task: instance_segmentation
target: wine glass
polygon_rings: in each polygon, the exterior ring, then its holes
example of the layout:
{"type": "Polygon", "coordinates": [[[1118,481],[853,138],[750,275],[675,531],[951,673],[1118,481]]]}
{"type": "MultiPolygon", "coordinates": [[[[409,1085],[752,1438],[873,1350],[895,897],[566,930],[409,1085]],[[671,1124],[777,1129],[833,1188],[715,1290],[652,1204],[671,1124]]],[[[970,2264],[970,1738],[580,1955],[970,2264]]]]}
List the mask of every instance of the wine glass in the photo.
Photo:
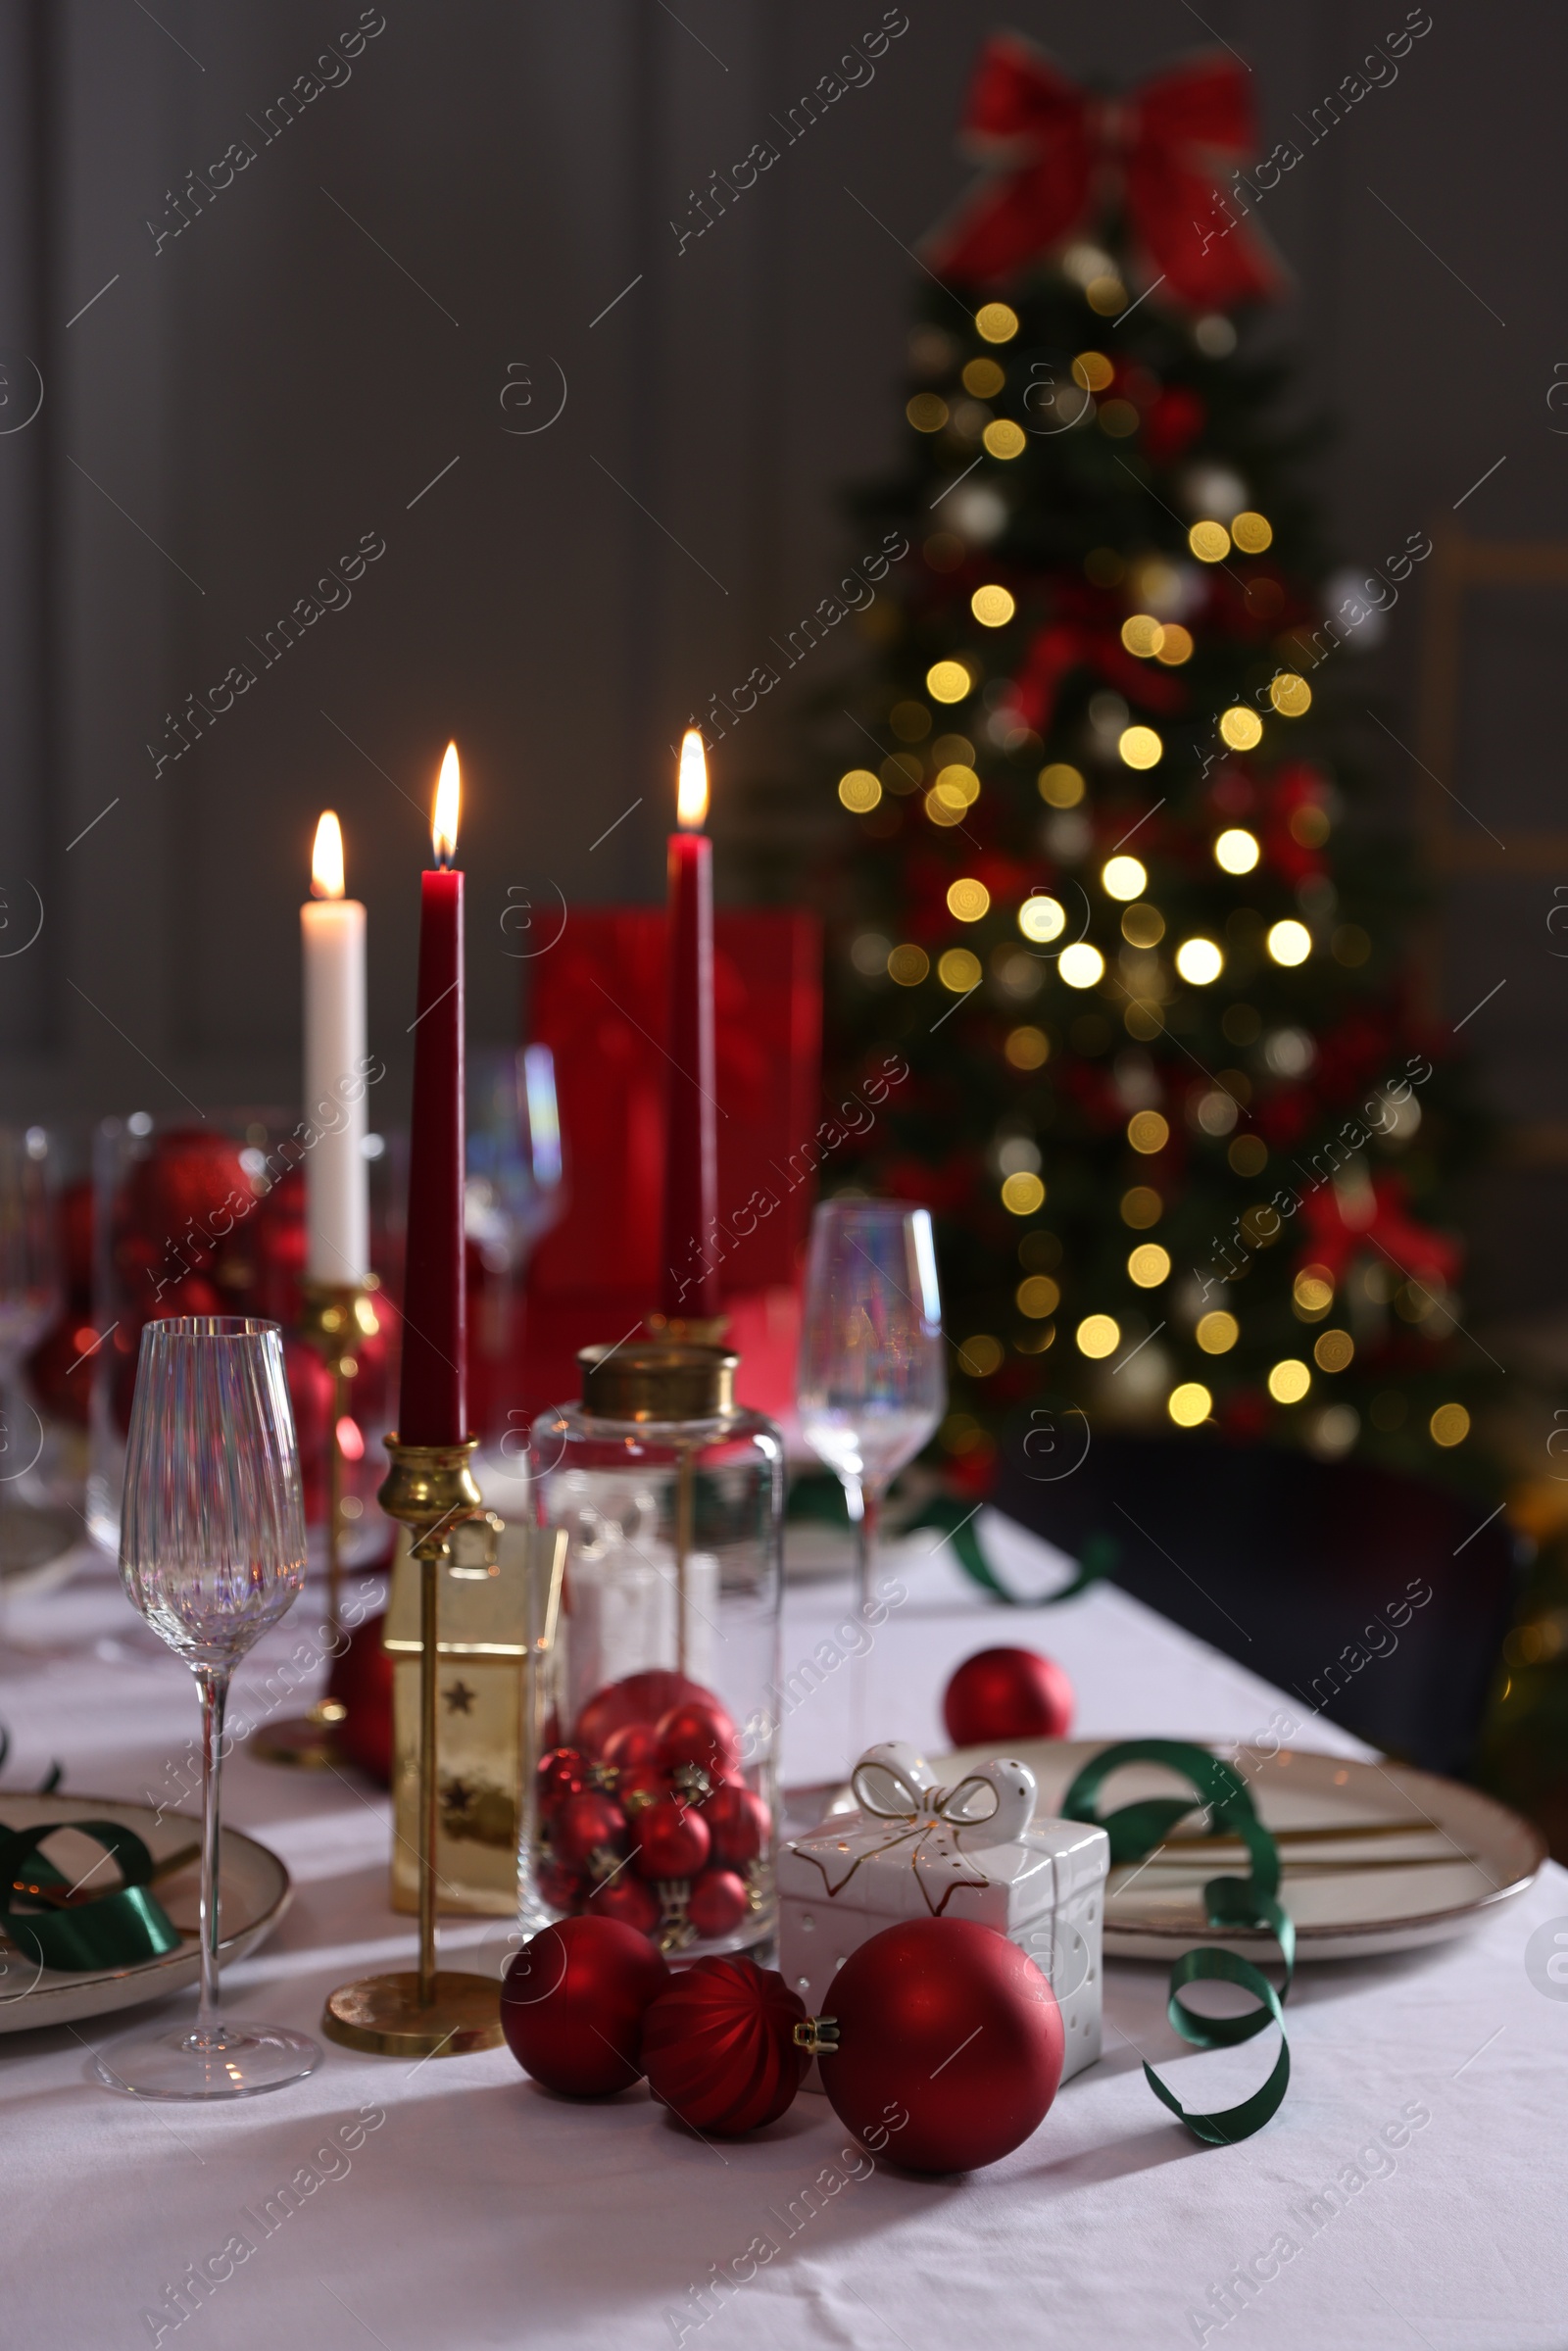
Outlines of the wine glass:
{"type": "Polygon", "coordinates": [[[890,1202],[836,1199],[819,1204],[813,1213],[797,1381],[797,1406],[805,1439],[843,1483],[857,1535],[858,1598],[862,1611],[871,1596],[871,1575],[881,1504],[892,1479],[919,1450],[939,1424],[946,1398],[939,1287],[929,1211],[890,1202]]]}
{"type": "Polygon", "coordinates": [[[63,1290],[56,1158],[44,1129],[0,1126],[0,1576],[25,1575],[71,1548],[76,1540],[76,1520],[66,1508],[46,1506],[37,1468],[46,1442],[42,1419],[22,1389],[22,1363],[60,1315],[63,1290]]]}
{"type": "Polygon", "coordinates": [[[203,1811],[200,1912],[200,1998],[195,2030],[144,2031],[118,2043],[95,2067],[105,2085],[149,2099],[227,2098],[252,2094],[303,2078],[320,2062],[317,2043],[285,2028],[220,2020],[218,2011],[220,1922],[219,1875],[220,1744],[230,1674],[239,1657],[289,1609],[305,1579],[306,1542],[298,1452],[278,1324],[247,1317],[194,1316],[151,1321],[142,1332],[127,1445],[121,1540],[122,1580],[133,1604],[196,1677],[201,1704],[203,1811]]]}

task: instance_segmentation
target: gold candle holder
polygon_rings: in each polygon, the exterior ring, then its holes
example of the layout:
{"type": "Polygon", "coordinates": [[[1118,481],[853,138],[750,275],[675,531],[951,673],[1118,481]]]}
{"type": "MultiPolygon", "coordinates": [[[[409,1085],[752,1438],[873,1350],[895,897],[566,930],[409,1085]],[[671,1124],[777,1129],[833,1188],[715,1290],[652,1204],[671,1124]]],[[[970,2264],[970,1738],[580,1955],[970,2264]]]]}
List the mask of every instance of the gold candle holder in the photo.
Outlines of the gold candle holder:
{"type": "Polygon", "coordinates": [[[500,1984],[484,1976],[437,1969],[435,1944],[437,1791],[438,1581],[454,1527],[485,1515],[469,1464],[478,1441],[470,1438],[452,1445],[406,1445],[388,1436],[391,1468],[377,1497],[385,1513],[416,1531],[411,1552],[421,1568],[419,1795],[419,1949],[417,1970],[383,1973],[339,1987],[327,1998],[321,2026],[328,2038],[362,2051],[415,2057],[469,2053],[501,2044],[500,1984]]]}
{"type": "MultiPolygon", "coordinates": [[[[343,1526],[343,1459],[338,1429],[348,1410],[350,1386],[359,1371],[357,1347],[379,1329],[372,1299],[379,1283],[373,1274],[358,1285],[304,1281],[300,1332],[321,1354],[334,1383],[327,1463],[328,1490],[326,1515],[327,1607],[331,1655],[336,1656],[340,1645],[343,1526]]],[[[347,1712],[341,1702],[323,1694],[305,1716],[285,1720],[256,1732],[250,1750],[265,1760],[303,1769],[331,1769],[342,1759],[333,1735],[347,1712]]]]}

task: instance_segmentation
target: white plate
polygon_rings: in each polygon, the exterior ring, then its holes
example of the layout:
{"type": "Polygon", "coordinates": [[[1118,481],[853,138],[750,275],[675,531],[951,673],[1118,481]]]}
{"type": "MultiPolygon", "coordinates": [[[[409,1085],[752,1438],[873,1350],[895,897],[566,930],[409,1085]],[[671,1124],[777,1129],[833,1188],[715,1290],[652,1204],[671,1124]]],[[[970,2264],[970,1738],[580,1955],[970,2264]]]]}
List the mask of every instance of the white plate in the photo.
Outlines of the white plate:
{"type": "MultiPolygon", "coordinates": [[[[1401,1764],[1365,1762],[1308,1750],[1265,1750],[1216,1739],[1200,1743],[1236,1766],[1250,1786],[1258,1816],[1273,1833],[1331,1828],[1331,1837],[1282,1844],[1283,1897],[1296,1925],[1298,1961],[1356,1958],[1414,1948],[1461,1934],[1530,1886],[1548,1853],[1538,1830],[1490,1796],[1463,1785],[1401,1764]],[[1364,1834],[1369,1825],[1413,1823],[1399,1835],[1364,1834]]],[[[1199,1941],[1264,1961],[1277,1952],[1273,1936],[1260,1930],[1218,1935],[1205,1924],[1200,1888],[1208,1877],[1247,1874],[1240,1849],[1179,1849],[1180,1867],[1168,1867],[1169,1845],[1154,1859],[1112,1871],[1104,1915],[1105,1955],[1172,1960],[1199,1941]]],[[[1053,1818],[1072,1778],[1112,1740],[1078,1740],[995,1743],[930,1759],[936,1778],[952,1787],[973,1764],[1004,1753],[1028,1763],[1039,1783],[1038,1817],[1053,1818]]],[[[1116,1774],[1098,1798],[1102,1815],[1142,1797],[1179,1793],[1180,1782],[1154,1766],[1133,1765],[1116,1774]]],[[[1201,1831],[1202,1816],[1196,1813],[1174,1833],[1201,1831]]],[[[854,1801],[845,1788],[830,1808],[843,1809],[854,1801]]]]}
{"type": "MultiPolygon", "coordinates": [[[[179,1950],[118,1969],[101,1971],[39,1971],[36,1962],[0,1941],[0,2034],[75,2022],[164,1996],[195,1983],[200,1970],[197,1932],[200,1870],[194,1860],[177,1874],[156,1884],[154,1892],[185,1939],[179,1950]]],[[[291,1899],[292,1887],[285,1866],[271,1851],[239,1830],[224,1827],[220,1837],[220,1957],[225,1963],[250,1953],[277,1924],[291,1899]]],[[[0,1825],[16,1831],[41,1824],[102,1819],[130,1829],[141,1837],[157,1860],[200,1839],[200,1819],[168,1811],[160,1818],[151,1807],[63,1791],[44,1794],[0,1791],[0,1825]]]]}

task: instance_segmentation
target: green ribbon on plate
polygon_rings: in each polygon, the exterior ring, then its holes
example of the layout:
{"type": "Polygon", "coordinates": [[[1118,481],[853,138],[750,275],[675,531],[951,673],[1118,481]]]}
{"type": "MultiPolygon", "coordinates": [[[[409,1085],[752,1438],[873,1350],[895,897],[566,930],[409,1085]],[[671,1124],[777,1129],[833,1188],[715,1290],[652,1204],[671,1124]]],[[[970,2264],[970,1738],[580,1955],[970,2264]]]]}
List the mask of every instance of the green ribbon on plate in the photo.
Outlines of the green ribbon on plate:
{"type": "Polygon", "coordinates": [[[0,1830],[0,1928],[17,1947],[46,1968],[66,1972],[121,1968],[179,1950],[182,1938],[149,1886],[155,1863],[145,1842],[131,1831],[113,1822],[84,1820],[50,1823],[20,1831],[0,1830]],[[119,1865],[121,1884],[91,1897],[79,1892],[56,1908],[47,1902],[50,1892],[71,1893],[67,1878],[38,1850],[45,1839],[66,1827],[96,1841],[119,1865]],[[21,1890],[23,1885],[43,1889],[43,1899],[21,1890]],[[23,1912],[16,1907],[20,1899],[38,1904],[23,1912]]]}
{"type": "Polygon", "coordinates": [[[1251,1962],[1212,1946],[1199,1946],[1184,1954],[1171,1969],[1167,2014],[1174,2031],[1200,2051],[1238,2045],[1277,2023],[1282,2033],[1279,2056],[1266,2082],[1240,2105],[1210,2113],[1189,2113],[1145,2060],[1145,2075],[1155,2093],[1202,2144],[1231,2145],[1254,2133],[1279,2110],[1290,2081],[1290,2052],[1284,2035],[1282,2007],[1293,1981],[1296,1941],[1294,1924],[1279,1898],[1280,1865],[1276,1840],[1256,1816],[1247,1785],[1232,1765],[1190,1742],[1157,1739],[1120,1742],[1104,1748],[1076,1775],[1061,1803],[1062,1816],[1102,1826],[1108,1832],[1111,1866],[1138,1861],[1162,1842],[1179,1821],[1200,1808],[1245,1845],[1250,1861],[1247,1878],[1217,1877],[1203,1886],[1204,1912],[1211,1928],[1262,1928],[1273,1934],[1283,1955],[1286,1976],[1280,1989],[1251,1962]],[[1143,1799],[1098,1820],[1095,1801],[1106,1778],[1125,1766],[1139,1762],[1160,1765],[1187,1782],[1196,1793],[1191,1797],[1143,1799]],[[1234,2017],[1203,2016],[1186,2006],[1180,1994],[1192,1983],[1216,1980],[1234,1984],[1254,1995],[1258,2008],[1234,2017]]]}
{"type": "Polygon", "coordinates": [[[1001,1580],[982,1548],[975,1526],[976,1508],[949,1495],[937,1494],[930,1497],[910,1518],[901,1520],[897,1531],[900,1536],[927,1527],[944,1534],[969,1578],[992,1596],[1008,1605],[1027,1607],[1055,1605],[1076,1597],[1110,1573],[1121,1554],[1114,1537],[1096,1533],[1085,1541],[1075,1576],[1058,1591],[1040,1597],[1012,1592],[1001,1580]]]}

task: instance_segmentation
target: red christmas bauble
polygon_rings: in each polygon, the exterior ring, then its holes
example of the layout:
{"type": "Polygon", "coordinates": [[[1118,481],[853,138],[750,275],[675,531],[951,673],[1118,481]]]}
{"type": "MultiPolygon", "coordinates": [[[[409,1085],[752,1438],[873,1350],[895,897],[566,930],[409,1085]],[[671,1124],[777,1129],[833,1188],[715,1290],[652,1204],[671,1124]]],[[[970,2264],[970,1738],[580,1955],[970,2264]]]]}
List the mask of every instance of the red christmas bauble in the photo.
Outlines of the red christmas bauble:
{"type": "Polygon", "coordinates": [[[602,1688],[585,1704],[576,1722],[574,1742],[595,1759],[602,1753],[605,1742],[618,1729],[637,1723],[656,1724],[667,1711],[688,1700],[710,1702],[710,1692],[686,1677],[666,1669],[648,1669],[602,1688]]]}
{"type": "Polygon", "coordinates": [[[1052,1987],[1027,1954],[993,1929],[969,1921],[924,1918],[888,1927],[856,1949],[833,1979],[829,2005],[838,2025],[839,2046],[819,2059],[823,2086],[837,2114],[850,2130],[896,2165],[918,2172],[943,2173],[976,2168],[1000,2160],[1031,2135],[1048,2112],[1059,2083],[1064,2052],[1063,2023],[1052,1987]]]}
{"type": "Polygon", "coordinates": [[[592,1767],[578,1749],[557,1746],[542,1757],[537,1769],[538,1803],[541,1816],[547,1820],[553,1819],[569,1797],[584,1792],[588,1788],[592,1767]]]}
{"type": "Polygon", "coordinates": [[[737,1733],[731,1718],[713,1702],[701,1703],[690,1701],[670,1709],[658,1724],[658,1763],[662,1770],[671,1774],[684,1765],[695,1765],[714,1781],[735,1764],[738,1748],[737,1733]]]}
{"type": "Polygon", "coordinates": [[[747,1883],[732,1871],[709,1869],[691,1884],[686,1915],[698,1935],[704,1939],[716,1939],[730,1934],[747,1915],[750,1905],[747,1883]]]}
{"type": "Polygon", "coordinates": [[[658,1730],[651,1724],[639,1722],[625,1725],[606,1739],[602,1751],[602,1761],[619,1772],[657,1765],[660,1740],[658,1730]]]}
{"type": "Polygon", "coordinates": [[[598,1854],[608,1851],[618,1854],[624,1847],[627,1823],[621,1807],[605,1794],[589,1791],[567,1796],[552,1827],[552,1840],[559,1858],[568,1867],[587,1871],[598,1854]]]}
{"type": "Polygon", "coordinates": [[[590,1892],[587,1905],[589,1914],[612,1919],[645,1935],[652,1935],[660,1925],[662,1913],[659,1897],[649,1884],[628,1870],[620,1870],[590,1892]]]}
{"type": "Polygon", "coordinates": [[[580,1912],[588,1896],[589,1881],[584,1874],[554,1860],[545,1860],[538,1865],[535,1875],[537,1890],[544,1901],[554,1910],[566,1914],[580,1912]]]}
{"type": "Polygon", "coordinates": [[[807,2020],[805,2006],[779,1974],[741,1956],[699,1958],[673,1978],[648,2008],[643,2025],[642,2059],[652,2091],[679,2120],[708,2134],[730,2135],[760,2128],[781,2116],[792,2102],[808,2064],[808,2053],[794,2042],[794,2028],[807,2020]]]}
{"type": "Polygon", "coordinates": [[[345,1717],[333,1732],[333,1743],[343,1754],[382,1786],[390,1786],[392,1770],[393,1717],[392,1713],[393,1660],[383,1645],[384,1613],[376,1613],[347,1633],[347,1645],[331,1663],[327,1695],[345,1705],[345,1717]]]}
{"type": "Polygon", "coordinates": [[[1068,1734],[1074,1711],[1074,1691],[1065,1671],[1054,1661],[1027,1648],[1000,1646],[977,1652],[958,1667],[948,1684],[943,1704],[945,1727],[955,1746],[984,1745],[1011,1739],[1063,1738],[1068,1734]]]}
{"type": "Polygon", "coordinates": [[[711,1845],[708,1826],[699,1813],[673,1798],[660,1798],[635,1813],[634,1830],[637,1841],[634,1865],[644,1877],[656,1880],[677,1880],[695,1877],[707,1863],[711,1845]]]}
{"type": "Polygon", "coordinates": [[[628,1767],[616,1774],[614,1789],[616,1798],[629,1819],[649,1801],[666,1797],[671,1793],[670,1784],[654,1764],[628,1767]]]}
{"type": "Polygon", "coordinates": [[[632,2085],[644,2072],[639,2053],[646,2009],[669,1981],[665,1961],[644,1936],[620,1922],[601,1916],[564,1920],[536,1934],[513,1958],[502,1984],[501,2018],[508,2044],[523,2069],[550,2089],[580,2096],[606,2095],[632,2085]]]}
{"type": "Polygon", "coordinates": [[[765,1800],[745,1787],[727,1784],[719,1787],[700,1809],[710,1830],[714,1855],[719,1862],[738,1869],[760,1855],[768,1840],[772,1820],[765,1800]]]}

